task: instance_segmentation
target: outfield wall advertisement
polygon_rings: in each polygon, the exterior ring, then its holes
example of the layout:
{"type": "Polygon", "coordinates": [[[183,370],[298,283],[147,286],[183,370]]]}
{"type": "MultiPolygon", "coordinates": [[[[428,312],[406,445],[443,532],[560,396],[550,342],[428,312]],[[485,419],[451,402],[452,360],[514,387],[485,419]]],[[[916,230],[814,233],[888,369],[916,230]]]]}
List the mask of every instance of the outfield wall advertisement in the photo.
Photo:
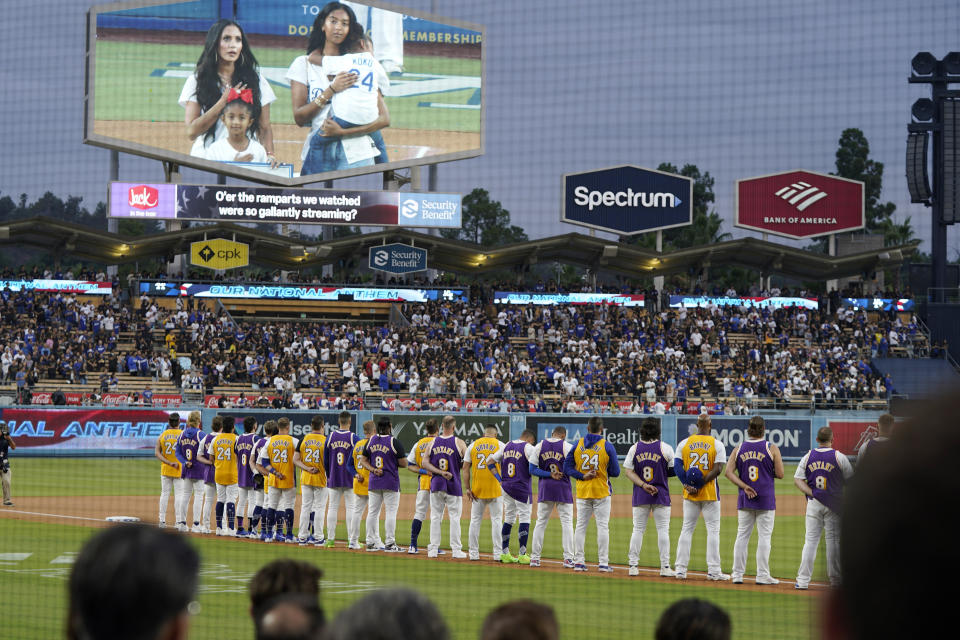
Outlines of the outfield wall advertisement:
{"type": "Polygon", "coordinates": [[[326,2],[306,3],[299,0],[138,0],[93,6],[88,13],[84,143],[262,183],[292,186],[480,156],[484,151],[484,30],[483,26],[376,2],[349,1],[338,18],[358,24],[372,39],[372,52],[361,53],[355,41],[345,39],[331,68],[352,74],[352,82],[327,103],[328,73],[321,74],[305,56],[316,21],[324,19],[326,2]],[[226,90],[243,82],[248,93],[236,92],[252,120],[246,135],[257,145],[249,144],[241,133],[231,141],[224,125],[207,115],[215,109],[221,118],[229,100],[217,101],[226,90]],[[242,37],[242,48],[230,48],[223,53],[238,68],[228,85],[203,71],[219,61],[220,51],[205,49],[205,39],[218,42],[224,35],[242,37]]]}
{"type": "MultiPolygon", "coordinates": [[[[784,458],[800,458],[810,450],[812,428],[810,419],[797,419],[765,418],[766,426],[765,439],[779,447],[784,458]]],[[[750,417],[712,417],[712,434],[724,444],[728,454],[747,438],[747,429],[750,417]]],[[[696,432],[697,416],[678,416],[676,424],[676,443],[680,442],[696,432]]]]}
{"type": "MultiPolygon", "coordinates": [[[[426,435],[425,425],[430,418],[435,419],[439,426],[446,413],[389,413],[373,412],[371,419],[375,422],[384,416],[391,420],[394,435],[399,439],[408,453],[418,440],[426,435]]],[[[510,416],[506,414],[494,414],[488,415],[467,413],[463,414],[452,413],[457,422],[456,435],[468,443],[483,436],[485,427],[490,424],[497,428],[498,438],[503,441],[510,439],[510,416]]]]}

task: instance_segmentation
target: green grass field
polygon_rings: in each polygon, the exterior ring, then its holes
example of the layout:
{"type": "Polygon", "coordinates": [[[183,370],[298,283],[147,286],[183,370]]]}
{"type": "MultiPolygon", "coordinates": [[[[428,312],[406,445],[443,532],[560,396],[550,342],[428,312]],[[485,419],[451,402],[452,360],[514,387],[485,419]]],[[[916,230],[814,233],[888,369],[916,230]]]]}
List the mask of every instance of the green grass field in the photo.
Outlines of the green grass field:
{"type": "MultiPolygon", "coordinates": [[[[683,596],[709,599],[730,612],[737,638],[756,637],[756,629],[775,627],[780,638],[812,638],[817,599],[805,593],[765,592],[701,582],[659,582],[625,578],[622,569],[612,576],[536,570],[523,567],[428,560],[423,553],[416,557],[309,548],[239,540],[191,536],[204,562],[199,599],[203,608],[194,621],[195,637],[215,638],[251,637],[244,586],[259,566],[277,557],[293,557],[317,563],[325,572],[322,603],[330,616],[371,589],[394,585],[412,586],[434,598],[458,638],[476,638],[484,614],[500,602],[526,596],[551,603],[559,614],[564,638],[651,637],[656,619],[666,606],[683,596]]],[[[53,524],[0,519],[0,572],[6,600],[4,636],[14,638],[50,638],[61,634],[70,557],[95,530],[69,520],[53,524]],[[37,603],[43,603],[43,616],[37,616],[37,603]]],[[[158,495],[156,462],[148,459],[20,459],[13,460],[15,498],[32,496],[63,497],[65,506],[74,496],[117,495],[158,495]]],[[[790,580],[799,565],[804,525],[802,516],[777,517],[771,560],[772,574],[790,580]]],[[[631,529],[629,517],[611,519],[611,563],[625,564],[631,529]]],[[[725,571],[731,568],[736,518],[724,517],[721,527],[721,553],[725,571]]],[[[658,566],[655,531],[652,520],[647,526],[640,566],[658,566]]],[[[701,524],[694,537],[690,571],[705,571],[705,531],[701,524]]],[[[560,548],[559,524],[553,519],[545,538],[544,556],[558,557],[560,548]]],[[[596,561],[595,526],[590,525],[586,546],[588,564],[596,561]]],[[[488,520],[480,534],[481,552],[489,553],[491,546],[488,520]]],[[[408,538],[409,519],[398,520],[397,539],[402,543],[408,538]]],[[[680,527],[679,517],[671,522],[671,561],[680,527]]],[[[413,492],[414,475],[404,473],[404,491],[413,492]]],[[[824,579],[822,548],[814,579],[824,579]]],[[[794,491],[787,479],[777,486],[781,494],[794,491]]],[[[465,546],[469,520],[467,506],[462,528],[465,546]]],[[[626,480],[618,479],[614,490],[627,493],[626,480]]],[[[747,573],[753,573],[754,538],[747,573]]],[[[420,545],[425,546],[429,526],[426,522],[420,545]]],[[[345,524],[340,520],[339,537],[345,537],[345,524]]],[[[116,507],[122,512],[122,497],[116,507]]]]}
{"type": "MultiPolygon", "coordinates": [[[[184,83],[184,78],[173,76],[172,64],[194,65],[200,52],[200,47],[182,45],[105,41],[98,41],[95,75],[95,120],[183,122],[184,112],[177,102],[184,83]]],[[[473,87],[456,90],[421,94],[405,97],[387,97],[392,128],[473,132],[480,131],[480,110],[421,107],[420,102],[438,102],[464,105],[475,95],[473,87]]],[[[293,124],[290,90],[286,87],[285,72],[293,60],[304,52],[298,49],[262,48],[255,51],[262,69],[271,80],[278,100],[271,105],[271,122],[279,124],[293,124]]],[[[422,56],[405,56],[404,74],[429,74],[478,78],[482,74],[480,60],[422,56]]],[[[416,82],[424,79],[412,75],[407,78],[393,79],[416,82]]]]}

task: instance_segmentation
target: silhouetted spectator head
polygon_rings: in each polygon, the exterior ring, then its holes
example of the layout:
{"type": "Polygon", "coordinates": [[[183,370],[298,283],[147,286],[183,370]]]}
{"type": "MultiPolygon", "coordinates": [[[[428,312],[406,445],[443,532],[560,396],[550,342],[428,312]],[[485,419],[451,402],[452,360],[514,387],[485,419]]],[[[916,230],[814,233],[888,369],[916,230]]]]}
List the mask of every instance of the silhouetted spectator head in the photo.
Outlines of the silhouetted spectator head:
{"type": "Polygon", "coordinates": [[[360,599],[339,614],[328,626],[326,636],[330,640],[352,640],[356,638],[367,640],[448,640],[450,636],[448,628],[436,606],[425,596],[411,589],[395,588],[374,592],[360,599]]]}
{"type": "Polygon", "coordinates": [[[195,596],[198,582],[199,557],[186,538],[172,531],[141,524],[124,524],[101,531],[86,543],[76,558],[68,583],[69,598],[67,637],[71,640],[111,640],[119,638],[130,640],[178,639],[188,637],[189,607],[195,596]]]}
{"type": "Polygon", "coordinates": [[[559,629],[553,607],[529,600],[519,600],[502,604],[490,611],[483,623],[480,636],[481,640],[557,640],[559,636],[559,629]]]}
{"type": "Polygon", "coordinates": [[[944,617],[954,606],[954,593],[928,572],[944,573],[960,562],[954,523],[948,514],[950,500],[960,492],[960,479],[953,465],[931,462],[960,448],[960,430],[956,421],[960,411],[960,395],[955,393],[931,402],[925,413],[897,425],[885,446],[872,448],[846,486],[841,526],[840,553],[842,584],[832,592],[824,623],[824,638],[854,640],[883,637],[919,637],[943,630],[944,617]]]}
{"type": "Polygon", "coordinates": [[[269,600],[264,604],[260,616],[255,619],[255,640],[319,640],[322,636],[325,620],[324,614],[315,596],[293,593],[288,593],[269,600]]]}
{"type": "Polygon", "coordinates": [[[255,620],[260,618],[267,603],[279,596],[287,594],[297,594],[311,597],[315,603],[319,603],[320,581],[323,574],[321,569],[310,563],[289,559],[278,559],[267,564],[260,568],[250,581],[249,590],[251,605],[251,614],[255,620]]]}
{"type": "Polygon", "coordinates": [[[707,601],[694,598],[678,600],[665,610],[658,621],[655,631],[655,640],[729,640],[732,636],[732,627],[730,618],[724,610],[707,601]]]}

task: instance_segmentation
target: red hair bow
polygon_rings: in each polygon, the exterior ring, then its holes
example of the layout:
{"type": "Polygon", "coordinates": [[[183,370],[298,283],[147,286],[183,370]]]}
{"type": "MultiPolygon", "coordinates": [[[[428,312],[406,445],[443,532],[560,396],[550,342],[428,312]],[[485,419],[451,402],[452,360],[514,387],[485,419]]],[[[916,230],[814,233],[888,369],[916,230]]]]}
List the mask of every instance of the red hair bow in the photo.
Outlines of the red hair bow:
{"type": "Polygon", "coordinates": [[[252,90],[248,88],[238,92],[235,88],[231,88],[228,95],[228,102],[238,99],[238,98],[244,102],[251,104],[253,101],[252,90]]]}

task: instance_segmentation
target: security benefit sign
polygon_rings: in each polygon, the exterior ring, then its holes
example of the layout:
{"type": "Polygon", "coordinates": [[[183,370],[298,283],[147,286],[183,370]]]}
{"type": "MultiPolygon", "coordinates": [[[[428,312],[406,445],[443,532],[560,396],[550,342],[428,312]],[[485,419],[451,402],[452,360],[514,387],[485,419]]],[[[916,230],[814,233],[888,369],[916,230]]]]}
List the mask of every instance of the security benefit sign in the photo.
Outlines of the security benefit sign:
{"type": "Polygon", "coordinates": [[[395,274],[402,274],[427,270],[427,250],[400,243],[382,245],[369,247],[369,268],[395,274]]]}
{"type": "Polygon", "coordinates": [[[693,179],[669,173],[627,165],[592,171],[563,175],[564,186],[561,221],[610,232],[627,235],[689,225],[692,221],[692,203],[693,179]]]}
{"type": "MultiPolygon", "coordinates": [[[[784,459],[799,459],[810,450],[811,436],[811,421],[807,419],[765,419],[765,439],[779,448],[784,459]]],[[[737,446],[747,439],[747,430],[750,417],[712,417],[712,435],[724,444],[728,455],[737,446]]],[[[677,443],[696,433],[697,416],[677,416],[677,443]]]]}
{"type": "Polygon", "coordinates": [[[797,170],[775,174],[738,180],[736,184],[735,226],[797,239],[809,238],[864,228],[864,182],[809,171],[797,170]]]}
{"type": "Polygon", "coordinates": [[[217,270],[222,270],[249,266],[249,246],[244,243],[223,239],[211,239],[191,243],[191,265],[217,270]]]}

